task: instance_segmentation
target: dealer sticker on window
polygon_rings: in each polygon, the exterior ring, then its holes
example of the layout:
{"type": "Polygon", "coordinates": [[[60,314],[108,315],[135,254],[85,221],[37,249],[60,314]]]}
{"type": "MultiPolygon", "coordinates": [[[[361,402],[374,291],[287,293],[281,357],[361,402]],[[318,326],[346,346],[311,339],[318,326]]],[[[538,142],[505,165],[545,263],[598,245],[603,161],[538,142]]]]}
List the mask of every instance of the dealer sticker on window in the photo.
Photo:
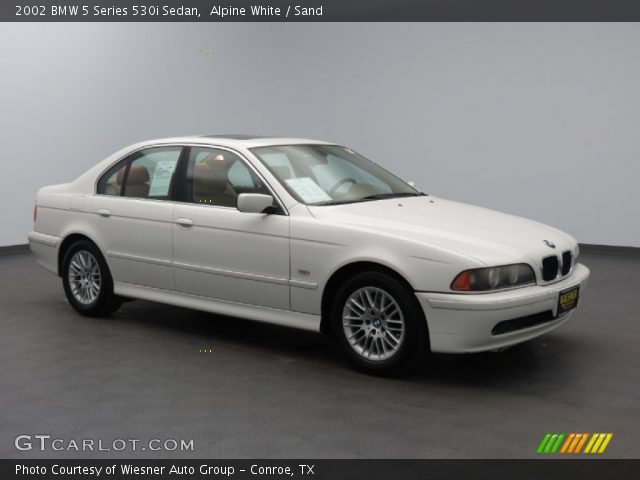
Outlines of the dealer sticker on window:
{"type": "Polygon", "coordinates": [[[164,196],[168,195],[171,180],[177,164],[177,159],[173,159],[171,160],[162,160],[157,163],[151,182],[148,196],[164,196]]]}
{"type": "Polygon", "coordinates": [[[313,179],[306,177],[300,177],[298,178],[287,179],[286,182],[290,188],[294,190],[302,199],[305,203],[314,203],[333,200],[313,179]]]}

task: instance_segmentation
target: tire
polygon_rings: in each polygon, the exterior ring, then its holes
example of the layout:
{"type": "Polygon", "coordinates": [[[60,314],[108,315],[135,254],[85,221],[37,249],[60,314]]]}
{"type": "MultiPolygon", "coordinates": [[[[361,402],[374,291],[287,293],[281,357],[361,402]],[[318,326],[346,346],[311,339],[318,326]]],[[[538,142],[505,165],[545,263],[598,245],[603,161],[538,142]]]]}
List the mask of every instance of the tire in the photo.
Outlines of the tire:
{"type": "Polygon", "coordinates": [[[113,281],[108,266],[97,246],[88,240],[78,240],[71,245],[65,253],[62,265],[62,276],[64,291],[69,302],[76,311],[83,315],[91,317],[103,317],[117,310],[121,306],[122,300],[113,293],[113,281]]]}
{"type": "Polygon", "coordinates": [[[429,350],[428,330],[424,313],[412,291],[393,276],[377,271],[365,271],[357,274],[346,281],[337,291],[331,306],[330,320],[333,337],[337,340],[341,350],[356,368],[367,373],[382,375],[397,375],[407,373],[422,362],[429,350]]]}

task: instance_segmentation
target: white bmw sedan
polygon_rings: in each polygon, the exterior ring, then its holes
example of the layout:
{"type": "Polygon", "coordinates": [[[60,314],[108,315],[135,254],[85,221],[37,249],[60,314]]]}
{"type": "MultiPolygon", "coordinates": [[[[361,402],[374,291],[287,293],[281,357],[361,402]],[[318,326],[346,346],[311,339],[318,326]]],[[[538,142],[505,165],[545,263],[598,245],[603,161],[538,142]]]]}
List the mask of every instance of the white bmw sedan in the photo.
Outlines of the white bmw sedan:
{"type": "Polygon", "coordinates": [[[549,332],[564,323],[575,311],[590,271],[577,261],[579,252],[576,240],[566,233],[530,220],[427,195],[349,148],[313,140],[230,135],[171,138],[135,144],[113,154],[71,183],[41,188],[37,195],[34,228],[29,237],[31,248],[41,266],[60,276],[70,305],[85,316],[105,316],[115,311],[125,299],[142,299],[331,334],[354,365],[371,372],[391,372],[405,369],[427,352],[474,352],[504,348],[549,332]]]}

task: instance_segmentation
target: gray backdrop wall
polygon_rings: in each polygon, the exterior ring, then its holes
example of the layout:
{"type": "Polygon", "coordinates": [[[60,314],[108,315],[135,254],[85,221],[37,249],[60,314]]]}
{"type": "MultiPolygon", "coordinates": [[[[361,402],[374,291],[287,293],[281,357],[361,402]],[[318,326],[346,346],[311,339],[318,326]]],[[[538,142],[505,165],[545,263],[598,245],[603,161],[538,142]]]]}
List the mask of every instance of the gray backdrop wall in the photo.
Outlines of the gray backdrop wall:
{"type": "Polygon", "coordinates": [[[241,132],[320,138],[348,145],[411,180],[427,192],[529,217],[562,228],[586,243],[640,246],[639,196],[640,158],[640,24],[6,24],[0,28],[0,134],[2,149],[0,184],[0,245],[25,244],[36,191],[42,185],[69,181],[115,150],[135,141],[176,134],[241,132]]]}

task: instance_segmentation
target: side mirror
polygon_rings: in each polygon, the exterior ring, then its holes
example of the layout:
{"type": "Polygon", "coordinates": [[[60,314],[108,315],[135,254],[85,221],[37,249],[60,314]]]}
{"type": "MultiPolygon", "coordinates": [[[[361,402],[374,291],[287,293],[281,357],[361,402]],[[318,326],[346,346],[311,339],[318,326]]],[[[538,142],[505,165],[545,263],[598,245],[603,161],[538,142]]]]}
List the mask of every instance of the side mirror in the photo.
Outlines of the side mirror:
{"type": "Polygon", "coordinates": [[[270,195],[251,193],[241,193],[237,199],[237,207],[239,211],[246,213],[271,213],[267,210],[273,205],[274,198],[270,195]]]}

